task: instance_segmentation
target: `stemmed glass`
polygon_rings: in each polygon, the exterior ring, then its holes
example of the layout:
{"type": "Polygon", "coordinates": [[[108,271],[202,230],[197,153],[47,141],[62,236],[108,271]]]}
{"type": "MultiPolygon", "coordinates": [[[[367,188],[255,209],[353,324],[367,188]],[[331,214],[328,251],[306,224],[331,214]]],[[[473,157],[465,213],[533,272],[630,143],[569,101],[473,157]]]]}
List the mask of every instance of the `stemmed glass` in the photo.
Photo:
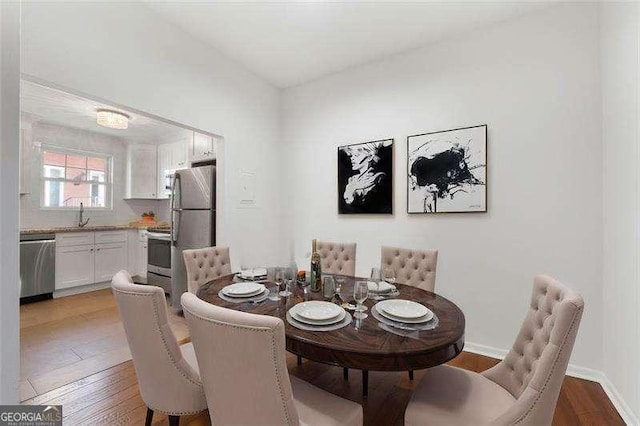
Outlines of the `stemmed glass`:
{"type": "Polygon", "coordinates": [[[368,309],[362,303],[367,299],[369,291],[368,285],[368,281],[356,281],[354,287],[354,298],[357,303],[356,312],[353,316],[357,319],[364,319],[368,317],[368,315],[363,313],[368,309]]]}
{"type": "Polygon", "coordinates": [[[280,290],[279,295],[283,297],[287,297],[291,295],[290,286],[290,280],[285,276],[285,272],[280,268],[276,268],[274,276],[274,280],[278,286],[280,290]]]}
{"type": "Polygon", "coordinates": [[[385,268],[382,273],[382,279],[388,283],[393,285],[396,281],[396,274],[394,269],[390,268],[385,268]]]}
{"type": "Polygon", "coordinates": [[[371,281],[373,281],[376,285],[376,294],[372,297],[376,300],[382,299],[381,298],[379,294],[379,286],[381,279],[381,272],[379,268],[375,267],[374,266],[371,270],[370,277],[371,281]]]}
{"type": "Polygon", "coordinates": [[[238,274],[240,278],[246,281],[255,281],[254,270],[255,272],[255,265],[254,267],[252,262],[243,261],[241,265],[241,274],[238,274]],[[242,273],[243,272],[246,274],[243,278],[242,273]]]}

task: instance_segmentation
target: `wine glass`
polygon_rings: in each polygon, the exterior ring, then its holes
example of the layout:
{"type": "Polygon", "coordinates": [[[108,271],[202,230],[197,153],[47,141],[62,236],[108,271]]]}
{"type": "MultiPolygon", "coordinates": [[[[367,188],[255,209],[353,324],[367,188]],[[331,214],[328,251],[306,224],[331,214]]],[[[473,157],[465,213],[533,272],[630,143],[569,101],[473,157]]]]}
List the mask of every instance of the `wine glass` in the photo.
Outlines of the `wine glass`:
{"type": "Polygon", "coordinates": [[[381,272],[379,268],[375,267],[374,266],[371,270],[370,277],[371,281],[373,281],[376,285],[376,294],[374,295],[374,299],[378,300],[380,298],[379,293],[379,284],[381,280],[381,272]]]}
{"type": "Polygon", "coordinates": [[[385,268],[382,273],[382,279],[388,283],[393,285],[396,281],[396,274],[394,269],[390,268],[385,268]]]}
{"type": "Polygon", "coordinates": [[[356,312],[353,316],[357,319],[363,319],[368,317],[368,315],[363,313],[368,309],[362,303],[367,299],[369,291],[368,285],[368,281],[356,281],[354,288],[354,298],[357,303],[356,312]]]}
{"type": "Polygon", "coordinates": [[[283,297],[287,297],[291,295],[290,286],[290,280],[285,277],[285,272],[280,268],[276,268],[274,276],[274,280],[278,286],[280,290],[279,295],[283,297]]]}

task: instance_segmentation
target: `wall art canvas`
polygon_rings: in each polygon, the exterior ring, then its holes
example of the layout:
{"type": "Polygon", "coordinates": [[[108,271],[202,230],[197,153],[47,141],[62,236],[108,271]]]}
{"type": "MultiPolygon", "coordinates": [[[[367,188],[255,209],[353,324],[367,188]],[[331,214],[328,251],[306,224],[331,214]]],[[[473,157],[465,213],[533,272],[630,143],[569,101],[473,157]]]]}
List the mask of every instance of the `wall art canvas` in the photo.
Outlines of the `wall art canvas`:
{"type": "Polygon", "coordinates": [[[393,139],[388,139],[338,147],[338,210],[340,214],[391,214],[393,199],[393,139]]]}
{"type": "Polygon", "coordinates": [[[407,202],[408,213],[443,213],[466,212],[487,212],[487,125],[477,126],[411,136],[407,138],[408,177],[407,202]]]}

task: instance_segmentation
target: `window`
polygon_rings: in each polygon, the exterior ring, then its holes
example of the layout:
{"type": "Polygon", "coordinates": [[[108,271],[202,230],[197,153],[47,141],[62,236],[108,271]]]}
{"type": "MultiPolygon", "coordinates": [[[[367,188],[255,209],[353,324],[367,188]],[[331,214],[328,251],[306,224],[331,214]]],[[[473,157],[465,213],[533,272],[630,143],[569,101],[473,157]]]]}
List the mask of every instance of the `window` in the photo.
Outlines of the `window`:
{"type": "Polygon", "coordinates": [[[43,195],[41,204],[43,208],[79,208],[81,202],[85,208],[111,209],[112,188],[111,177],[112,157],[99,154],[87,153],[46,146],[43,151],[42,173],[43,195]]]}

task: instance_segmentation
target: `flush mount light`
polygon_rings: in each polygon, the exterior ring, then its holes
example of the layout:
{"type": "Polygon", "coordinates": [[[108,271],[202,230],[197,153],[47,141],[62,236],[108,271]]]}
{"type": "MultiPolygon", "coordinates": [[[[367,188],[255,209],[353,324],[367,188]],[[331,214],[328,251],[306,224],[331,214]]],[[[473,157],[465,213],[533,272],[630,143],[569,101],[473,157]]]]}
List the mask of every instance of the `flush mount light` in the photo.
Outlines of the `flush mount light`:
{"type": "Polygon", "coordinates": [[[108,128],[119,129],[127,129],[129,121],[129,116],[123,113],[116,111],[105,109],[97,109],[97,124],[108,128]]]}

